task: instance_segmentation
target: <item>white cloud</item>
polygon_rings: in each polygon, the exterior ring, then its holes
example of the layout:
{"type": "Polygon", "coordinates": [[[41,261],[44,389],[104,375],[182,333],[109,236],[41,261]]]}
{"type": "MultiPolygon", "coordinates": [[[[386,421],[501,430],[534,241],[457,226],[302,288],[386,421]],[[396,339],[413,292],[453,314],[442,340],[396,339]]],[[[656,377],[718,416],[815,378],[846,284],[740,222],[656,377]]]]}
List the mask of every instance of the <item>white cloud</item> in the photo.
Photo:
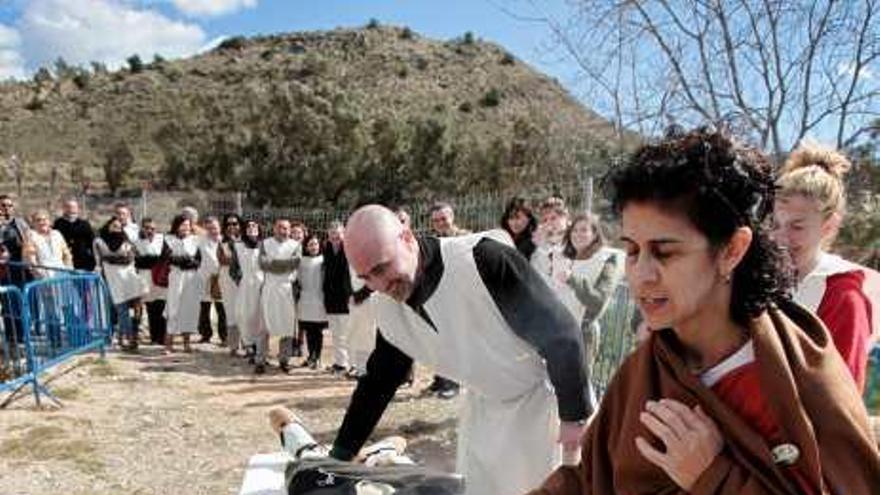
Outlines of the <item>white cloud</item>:
{"type": "Polygon", "coordinates": [[[25,75],[24,60],[20,52],[21,46],[21,38],[17,30],[7,26],[0,24],[0,81],[12,78],[23,78],[25,75]]]}
{"type": "Polygon", "coordinates": [[[30,68],[50,63],[61,56],[69,63],[84,65],[91,61],[100,61],[112,68],[119,67],[131,54],[139,54],[143,59],[157,53],[169,58],[184,56],[196,53],[206,43],[206,35],[199,25],[173,20],[153,10],[137,8],[125,0],[30,0],[20,18],[17,25],[22,42],[22,52],[30,68]]]}
{"type": "Polygon", "coordinates": [[[246,8],[254,8],[257,4],[257,0],[171,0],[174,5],[181,11],[190,15],[197,15],[216,16],[231,13],[246,8]]]}

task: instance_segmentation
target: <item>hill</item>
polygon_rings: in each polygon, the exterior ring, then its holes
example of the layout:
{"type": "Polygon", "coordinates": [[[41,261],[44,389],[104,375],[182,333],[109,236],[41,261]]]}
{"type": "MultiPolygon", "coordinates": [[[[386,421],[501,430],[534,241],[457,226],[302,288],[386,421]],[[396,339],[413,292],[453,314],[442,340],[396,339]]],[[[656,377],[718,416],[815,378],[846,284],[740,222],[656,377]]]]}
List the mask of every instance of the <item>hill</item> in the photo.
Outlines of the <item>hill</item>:
{"type": "Polygon", "coordinates": [[[534,184],[573,182],[585,167],[602,166],[617,144],[611,125],[581,105],[555,81],[539,73],[497,45],[475,39],[471,33],[447,42],[424,38],[409,29],[372,24],[364,28],[228,39],[211,51],[187,59],[142,61],[134,56],[124,70],[108,71],[98,63],[88,70],[58,62],[53,70],[41,70],[32,81],[0,84],[0,160],[5,160],[8,185],[19,169],[24,194],[57,196],[78,189],[116,192],[146,185],[156,189],[242,190],[256,204],[291,205],[347,205],[366,200],[404,201],[483,190],[514,191],[534,184]],[[16,154],[18,165],[9,160],[16,154]]]}

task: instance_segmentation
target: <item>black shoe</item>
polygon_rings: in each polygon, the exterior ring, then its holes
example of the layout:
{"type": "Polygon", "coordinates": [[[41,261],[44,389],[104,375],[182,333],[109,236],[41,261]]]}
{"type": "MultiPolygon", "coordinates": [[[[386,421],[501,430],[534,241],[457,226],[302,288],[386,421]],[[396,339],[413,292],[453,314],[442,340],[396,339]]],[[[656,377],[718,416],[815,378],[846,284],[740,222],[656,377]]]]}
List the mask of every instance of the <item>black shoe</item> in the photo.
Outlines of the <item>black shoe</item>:
{"type": "Polygon", "coordinates": [[[317,370],[318,368],[318,361],[316,360],[309,362],[309,368],[313,370],[317,370]]]}
{"type": "Polygon", "coordinates": [[[289,363],[279,363],[279,368],[282,372],[287,373],[291,372],[290,371],[290,368],[288,364],[289,363]]]}
{"type": "Polygon", "coordinates": [[[260,375],[265,374],[266,370],[264,364],[257,364],[254,369],[254,374],[260,375]]]}

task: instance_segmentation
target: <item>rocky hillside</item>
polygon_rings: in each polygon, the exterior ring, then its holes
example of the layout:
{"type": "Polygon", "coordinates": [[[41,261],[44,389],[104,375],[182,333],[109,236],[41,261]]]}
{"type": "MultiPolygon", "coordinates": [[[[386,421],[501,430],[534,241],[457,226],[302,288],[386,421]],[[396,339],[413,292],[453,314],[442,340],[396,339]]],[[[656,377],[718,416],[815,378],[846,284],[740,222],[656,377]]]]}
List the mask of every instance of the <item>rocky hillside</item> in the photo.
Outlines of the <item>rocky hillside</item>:
{"type": "Polygon", "coordinates": [[[4,189],[15,189],[16,174],[22,179],[23,193],[54,196],[88,186],[93,191],[136,189],[149,182],[152,188],[243,190],[256,203],[288,204],[350,204],[367,199],[403,200],[480,190],[513,190],[534,184],[571,181],[586,167],[601,166],[618,145],[610,125],[577,102],[555,81],[539,73],[497,45],[475,39],[470,33],[446,42],[424,38],[406,28],[371,25],[365,28],[229,39],[210,52],[178,61],[130,59],[127,68],[112,73],[96,63],[87,70],[58,63],[54,69],[40,71],[31,82],[0,84],[0,166],[5,165],[4,189]]]}

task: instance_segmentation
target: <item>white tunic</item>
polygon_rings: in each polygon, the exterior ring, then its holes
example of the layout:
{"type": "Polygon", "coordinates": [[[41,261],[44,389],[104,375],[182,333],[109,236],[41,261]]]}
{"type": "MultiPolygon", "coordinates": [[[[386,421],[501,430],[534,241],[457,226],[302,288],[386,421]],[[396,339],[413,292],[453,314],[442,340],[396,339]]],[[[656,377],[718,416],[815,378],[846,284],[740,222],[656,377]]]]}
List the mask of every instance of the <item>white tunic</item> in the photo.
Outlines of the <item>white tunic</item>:
{"type": "Polygon", "coordinates": [[[558,437],[558,417],[555,396],[549,383],[545,365],[535,349],[518,337],[508,325],[481,279],[471,250],[487,233],[440,239],[444,273],[435,291],[422,307],[436,326],[436,330],[410,307],[381,294],[375,296],[379,328],[386,339],[415,360],[431,367],[439,374],[463,384],[466,388],[460,420],[457,469],[465,476],[468,495],[519,495],[539,485],[560,460],[561,450],[556,442],[558,437]]]}
{"type": "MultiPolygon", "coordinates": [[[[28,230],[29,238],[36,251],[36,260],[37,264],[45,267],[62,269],[69,268],[64,265],[63,255],[66,242],[60,232],[51,228],[47,235],[40,234],[35,230],[28,230]]],[[[51,270],[39,270],[47,277],[59,276],[62,272],[51,270]]]]}
{"type": "MultiPolygon", "coordinates": [[[[296,277],[296,270],[280,274],[276,274],[269,272],[264,272],[264,281],[261,296],[261,303],[264,323],[270,335],[277,336],[293,336],[295,332],[296,308],[293,296],[292,284],[296,277]]],[[[280,243],[273,237],[264,240],[262,244],[263,253],[268,260],[289,260],[300,256],[301,247],[298,242],[288,239],[280,243]]]]}
{"type": "Polygon", "coordinates": [[[242,279],[239,286],[236,311],[237,319],[243,340],[247,346],[256,342],[256,337],[262,333],[264,328],[260,303],[261,289],[265,277],[259,266],[259,246],[252,249],[241,243],[237,248],[237,257],[242,273],[242,279]]]}
{"type": "MultiPolygon", "coordinates": [[[[172,335],[195,332],[198,326],[198,319],[203,291],[203,281],[197,270],[182,270],[178,267],[172,265],[170,269],[166,308],[167,326],[167,332],[172,335]]],[[[183,239],[176,236],[166,236],[165,243],[171,251],[171,256],[195,256],[198,251],[198,240],[196,236],[190,235],[183,239]]]]}
{"type": "MultiPolygon", "coordinates": [[[[148,288],[139,277],[133,263],[121,265],[102,262],[103,275],[108,286],[113,304],[121,304],[143,296],[147,292],[148,288]]],[[[100,259],[109,254],[124,254],[134,248],[127,242],[123,242],[117,251],[111,251],[102,238],[95,238],[95,250],[100,259]]]]}
{"type": "Polygon", "coordinates": [[[297,277],[301,287],[300,298],[297,306],[299,321],[316,322],[327,322],[327,315],[324,305],[323,282],[323,256],[303,256],[297,272],[297,277]]]}
{"type": "Polygon", "coordinates": [[[217,251],[220,241],[212,239],[206,236],[203,236],[199,238],[199,250],[201,254],[201,262],[198,271],[203,280],[204,291],[202,301],[213,301],[210,281],[212,277],[219,274],[220,267],[217,255],[217,251]]]}
{"type": "MultiPolygon", "coordinates": [[[[353,359],[353,364],[361,370],[365,369],[366,361],[375,346],[377,327],[377,320],[374,298],[372,295],[359,304],[349,304],[349,312],[349,349],[353,359]]],[[[353,291],[357,292],[363,288],[365,283],[350,266],[351,283],[353,291]]]]}
{"type": "MultiPolygon", "coordinates": [[[[151,239],[146,239],[140,238],[134,243],[136,251],[140,256],[161,256],[165,238],[163,234],[154,234],[151,239]]],[[[153,283],[152,270],[148,269],[139,269],[138,274],[145,286],[149,288],[142,300],[145,302],[149,302],[166,299],[167,288],[158,286],[153,283]]]]}
{"type": "MultiPolygon", "coordinates": [[[[230,268],[227,264],[226,266],[220,266],[219,273],[219,282],[222,296],[222,300],[227,312],[227,324],[231,326],[238,326],[237,301],[239,287],[230,275],[230,268]]],[[[244,245],[239,241],[234,242],[236,253],[244,245]]]]}
{"type": "MultiPolygon", "coordinates": [[[[573,260],[562,256],[555,269],[564,273],[570,271],[575,278],[588,280],[592,285],[596,282],[606,261],[612,256],[618,258],[617,266],[622,268],[625,255],[621,250],[603,246],[587,260],[573,260]]],[[[580,324],[583,319],[585,308],[578,298],[575,292],[568,283],[561,281],[554,276],[551,282],[551,286],[557,294],[562,302],[580,324]]],[[[624,274],[619,270],[615,275],[615,283],[624,274]]]]}

